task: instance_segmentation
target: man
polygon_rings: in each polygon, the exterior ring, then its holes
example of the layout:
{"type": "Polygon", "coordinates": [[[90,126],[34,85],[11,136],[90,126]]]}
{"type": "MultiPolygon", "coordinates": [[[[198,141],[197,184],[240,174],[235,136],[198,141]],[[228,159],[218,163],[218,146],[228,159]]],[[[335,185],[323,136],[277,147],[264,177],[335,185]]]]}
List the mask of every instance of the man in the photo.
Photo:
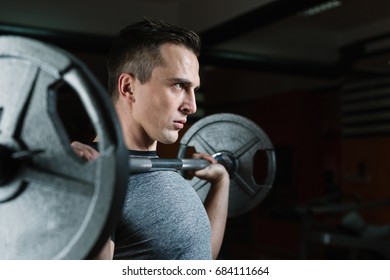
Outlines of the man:
{"type": "MultiPolygon", "coordinates": [[[[109,91],[120,122],[125,143],[131,156],[156,157],[157,141],[166,144],[174,143],[178,138],[178,133],[184,126],[189,115],[196,112],[196,91],[200,85],[198,56],[200,51],[200,39],[194,32],[161,22],[145,20],[126,27],[117,34],[108,57],[109,91]]],[[[225,168],[209,155],[195,153],[194,158],[208,159],[211,163],[207,168],[195,172],[194,175],[211,182],[211,189],[203,205],[197,194],[186,180],[175,171],[157,171],[135,174],[130,177],[127,195],[119,224],[115,231],[115,259],[206,259],[217,258],[223,239],[227,215],[229,187],[229,176],[225,168]]],[[[78,143],[72,143],[73,148],[88,159],[96,156],[83,149],[78,143]]],[[[110,255],[111,246],[107,245],[101,254],[110,255]]]]}

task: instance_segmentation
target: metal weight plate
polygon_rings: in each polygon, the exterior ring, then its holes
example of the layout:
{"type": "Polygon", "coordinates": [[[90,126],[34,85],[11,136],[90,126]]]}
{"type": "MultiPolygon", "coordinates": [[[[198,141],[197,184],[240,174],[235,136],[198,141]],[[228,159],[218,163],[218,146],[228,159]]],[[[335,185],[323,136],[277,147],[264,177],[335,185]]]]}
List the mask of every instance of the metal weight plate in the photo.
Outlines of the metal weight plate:
{"type": "MultiPolygon", "coordinates": [[[[238,115],[226,113],[221,113],[208,116],[201,119],[191,126],[181,139],[178,155],[178,158],[185,158],[188,148],[192,147],[198,152],[203,153],[207,153],[216,157],[221,157],[221,155],[230,159],[228,169],[231,178],[229,200],[228,216],[230,217],[242,215],[248,212],[262,201],[272,186],[276,171],[276,162],[274,149],[270,140],[263,130],[250,120],[244,117],[238,115]],[[256,182],[253,175],[258,170],[253,170],[254,166],[253,162],[256,151],[264,151],[267,159],[267,170],[264,182],[260,183],[256,182]]],[[[193,177],[190,182],[202,200],[204,201],[210,188],[210,184],[206,181],[193,177]]]]}
{"type": "Polygon", "coordinates": [[[128,170],[127,158],[118,121],[111,102],[104,89],[80,61],[63,50],[35,40],[14,36],[0,36],[0,169],[0,246],[0,259],[81,259],[93,257],[101,248],[110,235],[119,215],[125,194],[128,170]],[[70,147],[70,141],[57,112],[56,103],[56,92],[64,85],[69,86],[80,98],[99,138],[100,157],[96,161],[84,162],[74,154],[70,147]]]}

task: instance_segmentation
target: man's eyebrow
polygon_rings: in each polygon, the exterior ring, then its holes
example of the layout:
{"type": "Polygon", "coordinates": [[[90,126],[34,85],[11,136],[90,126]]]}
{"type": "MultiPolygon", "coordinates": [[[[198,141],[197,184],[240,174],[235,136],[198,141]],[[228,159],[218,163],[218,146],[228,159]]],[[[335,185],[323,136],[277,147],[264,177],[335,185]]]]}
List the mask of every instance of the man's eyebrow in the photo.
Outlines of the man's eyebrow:
{"type": "Polygon", "coordinates": [[[171,78],[167,80],[171,83],[182,83],[188,85],[192,85],[191,81],[188,80],[183,78],[171,78]]]}

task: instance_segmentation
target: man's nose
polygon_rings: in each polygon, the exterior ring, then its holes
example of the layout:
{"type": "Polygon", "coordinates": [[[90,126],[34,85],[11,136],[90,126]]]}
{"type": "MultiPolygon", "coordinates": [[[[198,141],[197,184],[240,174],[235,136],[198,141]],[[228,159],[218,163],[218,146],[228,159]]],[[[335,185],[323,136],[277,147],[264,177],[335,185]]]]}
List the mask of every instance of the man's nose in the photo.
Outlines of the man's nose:
{"type": "Polygon", "coordinates": [[[184,101],[182,105],[181,111],[186,114],[191,114],[195,113],[197,109],[195,93],[194,91],[190,91],[186,96],[184,101]]]}

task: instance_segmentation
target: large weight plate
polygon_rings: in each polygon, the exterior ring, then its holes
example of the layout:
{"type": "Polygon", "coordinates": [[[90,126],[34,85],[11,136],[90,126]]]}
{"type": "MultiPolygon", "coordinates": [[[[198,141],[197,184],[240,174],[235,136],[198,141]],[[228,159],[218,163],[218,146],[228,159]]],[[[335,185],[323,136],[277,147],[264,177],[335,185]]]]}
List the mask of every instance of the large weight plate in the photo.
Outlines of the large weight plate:
{"type": "MultiPolygon", "coordinates": [[[[272,186],[276,171],[276,162],[274,149],[272,144],[265,132],[249,119],[238,115],[226,113],[221,113],[208,116],[198,121],[193,125],[189,129],[183,136],[180,141],[180,146],[178,154],[178,158],[185,158],[189,146],[195,148],[196,152],[206,153],[213,155],[220,153],[229,155],[235,162],[234,167],[229,173],[231,178],[229,200],[228,216],[230,217],[242,215],[248,212],[262,201],[272,186]],[[265,181],[261,183],[256,182],[253,175],[258,170],[253,170],[254,164],[254,157],[257,151],[264,151],[267,159],[267,168],[265,181]]],[[[204,201],[210,188],[210,184],[193,176],[190,182],[202,200],[204,201]]]]}
{"type": "MultiPolygon", "coordinates": [[[[0,145],[15,154],[25,151],[42,151],[21,162],[8,180],[0,185],[0,259],[81,259],[93,257],[101,248],[110,235],[119,215],[125,194],[128,170],[127,158],[118,121],[111,102],[104,89],[82,63],[65,51],[58,48],[35,40],[13,36],[0,36],[0,145]],[[58,116],[55,104],[56,92],[63,84],[68,85],[78,94],[100,140],[99,144],[100,156],[96,161],[85,162],[75,156],[69,145],[70,141],[58,116]]],[[[3,167],[7,164],[3,156],[3,167]]]]}

